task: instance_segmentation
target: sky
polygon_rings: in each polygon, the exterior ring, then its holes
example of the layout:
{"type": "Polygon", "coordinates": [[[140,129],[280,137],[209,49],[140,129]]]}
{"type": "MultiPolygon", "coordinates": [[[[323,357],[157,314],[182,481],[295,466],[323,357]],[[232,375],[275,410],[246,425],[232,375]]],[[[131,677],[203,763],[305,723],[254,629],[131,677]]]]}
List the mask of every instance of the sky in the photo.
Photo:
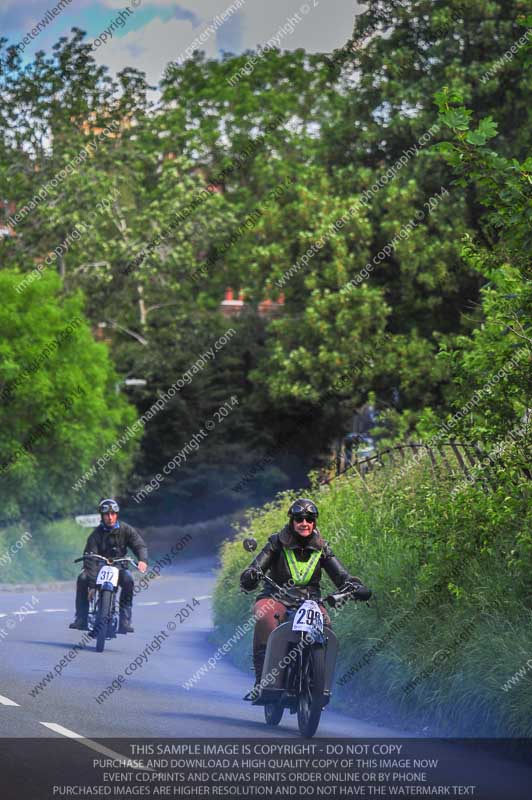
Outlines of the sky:
{"type": "Polygon", "coordinates": [[[129,65],[144,71],[150,83],[157,84],[169,62],[183,60],[196,38],[204,34],[204,42],[195,45],[210,57],[220,57],[224,52],[237,53],[263,46],[277,34],[276,46],[283,50],[305,49],[310,52],[329,52],[344,45],[351,35],[357,4],[350,0],[179,0],[61,0],[61,7],[58,0],[0,0],[0,35],[8,38],[10,44],[19,44],[42,20],[41,29],[24,47],[23,56],[28,61],[37,50],[49,51],[60,36],[68,35],[72,27],[78,27],[87,32],[87,40],[94,45],[93,53],[96,61],[109,67],[113,73],[129,65]],[[54,8],[62,8],[58,15],[46,14],[54,8]],[[226,20],[219,16],[227,11],[226,20]]]}

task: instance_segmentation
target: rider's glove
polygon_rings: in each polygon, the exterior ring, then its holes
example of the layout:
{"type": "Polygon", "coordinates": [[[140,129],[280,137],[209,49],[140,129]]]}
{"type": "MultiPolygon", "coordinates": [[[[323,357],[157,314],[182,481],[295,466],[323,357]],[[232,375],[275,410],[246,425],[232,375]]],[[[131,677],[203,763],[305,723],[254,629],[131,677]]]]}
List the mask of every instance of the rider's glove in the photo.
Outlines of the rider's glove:
{"type": "Polygon", "coordinates": [[[250,567],[243,572],[240,577],[240,584],[243,589],[247,591],[251,591],[255,589],[259,582],[259,578],[260,574],[259,570],[254,567],[250,567]]]}
{"type": "Polygon", "coordinates": [[[358,600],[364,601],[369,600],[372,594],[371,590],[358,581],[350,579],[346,581],[341,590],[343,592],[348,592],[352,594],[352,596],[358,600]]]}

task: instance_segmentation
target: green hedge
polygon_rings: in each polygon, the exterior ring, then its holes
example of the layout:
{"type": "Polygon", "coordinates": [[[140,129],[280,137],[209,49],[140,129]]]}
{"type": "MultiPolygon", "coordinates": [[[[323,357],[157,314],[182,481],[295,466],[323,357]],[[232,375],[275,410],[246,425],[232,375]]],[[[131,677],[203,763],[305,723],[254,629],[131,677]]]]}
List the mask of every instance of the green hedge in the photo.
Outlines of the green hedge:
{"type": "Polygon", "coordinates": [[[82,553],[89,531],[81,527],[72,520],[67,519],[48,523],[38,526],[25,527],[20,523],[0,529],[0,583],[30,583],[38,581],[66,580],[75,577],[79,571],[79,566],[72,563],[82,553]]]}
{"type": "MultiPolygon", "coordinates": [[[[516,470],[499,473],[495,492],[470,486],[453,498],[450,493],[458,478],[439,470],[437,475],[425,461],[415,465],[399,483],[391,467],[368,475],[364,483],[360,478],[338,479],[324,489],[309,492],[319,504],[321,531],[345,565],[375,591],[371,606],[351,603],[331,618],[342,643],[334,686],[334,704],[349,713],[415,730],[426,728],[442,734],[532,736],[532,668],[507,692],[502,687],[532,656],[531,570],[532,562],[530,484],[516,470]]],[[[231,636],[237,624],[250,616],[254,596],[238,593],[238,574],[252,560],[240,542],[251,531],[262,546],[269,535],[284,525],[290,494],[286,492],[262,509],[250,511],[247,526],[222,548],[222,567],[214,599],[216,638],[221,643],[231,636]]],[[[250,665],[251,633],[230,651],[236,663],[250,665]]]]}

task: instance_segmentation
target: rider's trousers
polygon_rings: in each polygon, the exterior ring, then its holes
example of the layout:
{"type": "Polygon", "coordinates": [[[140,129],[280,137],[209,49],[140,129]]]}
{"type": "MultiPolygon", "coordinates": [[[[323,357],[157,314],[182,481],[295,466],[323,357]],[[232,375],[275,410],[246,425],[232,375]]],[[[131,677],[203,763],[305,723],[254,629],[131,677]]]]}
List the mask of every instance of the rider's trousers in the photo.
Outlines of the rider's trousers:
{"type": "MultiPolygon", "coordinates": [[[[78,575],[76,589],[76,617],[86,621],[88,612],[88,589],[95,586],[94,580],[90,578],[84,570],[78,575]]],[[[120,613],[128,612],[131,610],[133,599],[134,580],[130,570],[120,569],[119,574],[119,586],[121,587],[120,600],[120,613]]],[[[128,618],[132,615],[129,613],[128,618]]]]}

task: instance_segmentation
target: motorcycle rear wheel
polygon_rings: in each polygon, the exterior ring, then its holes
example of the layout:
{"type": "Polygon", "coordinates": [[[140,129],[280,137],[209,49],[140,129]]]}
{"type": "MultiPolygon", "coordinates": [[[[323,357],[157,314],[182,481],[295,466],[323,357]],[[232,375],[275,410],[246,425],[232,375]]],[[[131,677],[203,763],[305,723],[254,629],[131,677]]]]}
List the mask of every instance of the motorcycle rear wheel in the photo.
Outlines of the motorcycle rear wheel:
{"type": "Polygon", "coordinates": [[[300,693],[298,699],[297,715],[299,732],[308,739],[314,735],[318,727],[321,715],[325,682],[325,648],[321,646],[314,646],[303,651],[301,663],[302,675],[300,693]]]}

